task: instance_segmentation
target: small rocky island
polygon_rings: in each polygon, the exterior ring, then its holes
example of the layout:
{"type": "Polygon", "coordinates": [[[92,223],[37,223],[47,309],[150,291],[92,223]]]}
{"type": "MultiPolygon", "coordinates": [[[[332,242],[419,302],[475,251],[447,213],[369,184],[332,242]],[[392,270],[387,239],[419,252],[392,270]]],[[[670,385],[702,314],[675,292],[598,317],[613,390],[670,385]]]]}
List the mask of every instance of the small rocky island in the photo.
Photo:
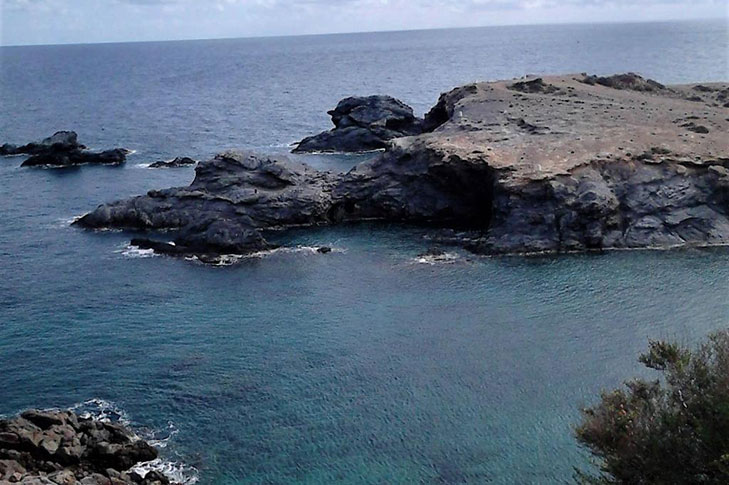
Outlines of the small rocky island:
{"type": "Polygon", "coordinates": [[[6,143],[0,146],[0,155],[4,156],[19,155],[31,155],[22,163],[22,167],[45,167],[58,168],[69,167],[87,164],[114,165],[120,165],[126,161],[126,156],[129,152],[125,149],[119,148],[97,152],[88,151],[85,146],[79,143],[77,133],[70,131],[60,131],[39,142],[33,142],[20,146],[6,143]]]}
{"type": "Polygon", "coordinates": [[[342,174],[318,171],[301,163],[245,152],[226,152],[198,165],[191,186],[151,191],[146,195],[102,205],[75,223],[85,228],[126,228],[149,231],[178,230],[172,242],[141,238],[134,244],[177,255],[243,254],[271,247],[264,238],[264,230],[365,220],[402,221],[451,229],[449,241],[481,254],[556,252],[633,248],[723,245],[729,241],[729,84],[710,84],[665,86],[632,73],[602,77],[581,74],[480,83],[460,87],[442,95],[434,107],[421,121],[402,103],[387,97],[347,98],[331,114],[336,129],[302,141],[296,151],[357,151],[383,147],[386,151],[342,174]]]}
{"type": "Polygon", "coordinates": [[[144,476],[130,469],[139,464],[157,459],[157,450],[122,425],[79,416],[70,411],[47,411],[29,410],[14,418],[0,420],[0,484],[15,483],[29,485],[169,485],[169,481],[163,474],[154,471],[147,472],[144,476]]]}
{"type": "Polygon", "coordinates": [[[149,168],[155,169],[166,168],[176,168],[196,165],[198,162],[192,158],[186,157],[177,157],[172,160],[166,161],[157,161],[150,164],[149,168]]]}

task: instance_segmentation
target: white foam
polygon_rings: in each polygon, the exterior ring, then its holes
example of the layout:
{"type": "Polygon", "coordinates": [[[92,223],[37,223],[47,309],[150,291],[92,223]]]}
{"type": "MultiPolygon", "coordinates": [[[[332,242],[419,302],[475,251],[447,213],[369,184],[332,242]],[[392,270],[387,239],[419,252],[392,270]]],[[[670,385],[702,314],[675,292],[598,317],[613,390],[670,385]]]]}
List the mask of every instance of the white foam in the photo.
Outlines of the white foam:
{"type": "Polygon", "coordinates": [[[94,419],[103,422],[119,423],[128,426],[131,422],[126,412],[114,403],[103,399],[96,398],[73,405],[69,409],[77,414],[81,417],[87,419],[94,419]]]}
{"type": "Polygon", "coordinates": [[[413,262],[419,264],[426,264],[430,265],[441,264],[449,264],[454,262],[459,259],[459,255],[455,253],[449,253],[445,253],[436,255],[422,255],[414,258],[413,262]]]}
{"type": "MultiPolygon", "coordinates": [[[[180,461],[168,460],[159,458],[152,461],[141,463],[134,466],[128,471],[134,471],[143,477],[152,470],[158,471],[164,475],[173,483],[184,485],[191,485],[197,483],[199,479],[199,473],[197,469],[180,461]]],[[[71,406],[69,409],[85,419],[93,419],[103,422],[118,423],[131,428],[131,421],[127,413],[113,402],[96,398],[71,406]]],[[[137,439],[143,439],[156,448],[161,449],[167,448],[169,443],[179,430],[172,422],[168,422],[167,428],[158,430],[140,429],[133,433],[137,439]]]]}
{"type": "Polygon", "coordinates": [[[133,258],[149,258],[159,256],[153,249],[143,249],[136,246],[131,245],[127,245],[120,249],[116,250],[115,253],[121,253],[124,257],[133,258]]]}
{"type": "Polygon", "coordinates": [[[168,461],[160,459],[156,459],[149,462],[141,463],[133,467],[129,471],[135,472],[144,478],[150,471],[156,471],[161,473],[167,477],[172,483],[186,485],[191,485],[197,483],[199,479],[199,471],[194,467],[180,462],[172,461],[168,461]]]}
{"type": "MultiPolygon", "coordinates": [[[[236,254],[222,255],[218,257],[216,263],[203,263],[214,266],[230,266],[245,260],[254,259],[261,259],[280,254],[318,254],[320,247],[316,246],[296,246],[294,247],[283,247],[255,252],[243,255],[236,254]]],[[[347,250],[340,248],[331,248],[331,253],[345,253],[347,250]]],[[[197,256],[186,257],[186,260],[202,263],[197,256]]]]}
{"type": "Polygon", "coordinates": [[[84,214],[78,215],[70,218],[66,217],[56,219],[51,225],[52,228],[66,228],[70,226],[75,222],[82,218],[84,214]]]}

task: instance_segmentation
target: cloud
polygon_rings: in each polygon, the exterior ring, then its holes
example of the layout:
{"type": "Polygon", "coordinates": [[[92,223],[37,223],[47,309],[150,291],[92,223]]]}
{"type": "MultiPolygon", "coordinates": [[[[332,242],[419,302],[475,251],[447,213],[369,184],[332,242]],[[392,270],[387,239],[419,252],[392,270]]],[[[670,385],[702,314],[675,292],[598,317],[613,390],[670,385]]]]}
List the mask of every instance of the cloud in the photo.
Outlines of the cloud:
{"type": "Polygon", "coordinates": [[[726,0],[0,0],[0,44],[49,43],[236,37],[384,30],[393,30],[507,24],[654,20],[715,17],[727,17],[726,0]]]}

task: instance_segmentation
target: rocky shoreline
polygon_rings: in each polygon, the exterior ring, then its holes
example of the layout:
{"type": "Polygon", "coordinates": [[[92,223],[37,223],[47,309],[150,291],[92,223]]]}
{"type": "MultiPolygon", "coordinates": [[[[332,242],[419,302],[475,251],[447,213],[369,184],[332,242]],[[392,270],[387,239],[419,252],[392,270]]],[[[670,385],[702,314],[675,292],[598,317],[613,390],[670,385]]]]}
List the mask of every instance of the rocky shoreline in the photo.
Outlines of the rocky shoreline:
{"type": "Polygon", "coordinates": [[[154,460],[158,455],[157,450],[145,441],[139,438],[129,429],[117,423],[105,422],[88,417],[78,415],[71,411],[49,411],[29,410],[16,417],[0,420],[0,483],[14,483],[30,485],[167,485],[171,482],[159,472],[149,471],[143,475],[131,469],[137,465],[154,460]]]}
{"type": "Polygon", "coordinates": [[[385,152],[343,174],[318,171],[282,157],[269,157],[247,152],[226,152],[198,165],[191,186],[150,191],[147,195],[105,204],[75,222],[85,228],[128,228],[147,231],[176,230],[173,242],[148,240],[147,246],[179,255],[243,254],[271,247],[262,234],[269,229],[369,220],[398,221],[471,231],[460,243],[471,251],[484,254],[550,252],[729,244],[729,84],[665,86],[634,74],[598,77],[581,74],[472,84],[444,93],[424,119],[416,119],[399,101],[384,97],[347,98],[332,113],[335,129],[299,143],[296,151],[369,150],[384,127],[407,126],[416,134],[383,139],[385,152]]]}

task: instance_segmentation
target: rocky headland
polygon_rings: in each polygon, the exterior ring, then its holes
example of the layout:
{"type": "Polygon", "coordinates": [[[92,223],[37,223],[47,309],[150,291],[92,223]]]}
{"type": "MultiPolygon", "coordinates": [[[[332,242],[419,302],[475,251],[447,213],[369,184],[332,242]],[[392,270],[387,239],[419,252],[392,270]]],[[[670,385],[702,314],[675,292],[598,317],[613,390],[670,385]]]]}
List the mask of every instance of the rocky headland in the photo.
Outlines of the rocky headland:
{"type": "Polygon", "coordinates": [[[729,112],[727,83],[667,86],[631,73],[601,78],[579,74],[470,84],[443,94],[424,119],[417,119],[395,99],[380,113],[382,103],[363,98],[345,99],[332,113],[336,129],[300,143],[297,151],[358,151],[380,147],[371,138],[375,136],[386,150],[344,174],[319,171],[281,157],[274,158],[246,152],[226,152],[198,165],[191,186],[151,191],[146,195],[102,205],[75,223],[86,228],[128,228],[148,231],[177,230],[172,242],[142,239],[135,242],[172,254],[241,254],[270,247],[263,236],[266,230],[296,226],[334,224],[345,221],[381,220],[425,224],[452,229],[449,241],[483,254],[554,252],[632,248],[721,245],[729,243],[729,112]],[[380,137],[393,111],[401,113],[390,127],[400,135],[380,137]]]}
{"type": "Polygon", "coordinates": [[[38,142],[33,142],[20,146],[6,143],[0,146],[0,155],[6,156],[15,155],[31,155],[20,165],[24,167],[44,167],[61,168],[89,164],[112,165],[120,165],[126,161],[126,156],[129,152],[125,149],[118,148],[97,152],[88,151],[85,146],[79,143],[77,134],[72,131],[60,131],[38,142]]]}
{"type": "Polygon", "coordinates": [[[157,458],[157,451],[147,442],[139,438],[129,429],[119,424],[106,422],[77,415],[71,411],[46,411],[30,410],[10,419],[0,419],[0,484],[47,485],[167,485],[171,482],[164,476],[154,470],[143,475],[131,470],[134,466],[157,458]]]}

